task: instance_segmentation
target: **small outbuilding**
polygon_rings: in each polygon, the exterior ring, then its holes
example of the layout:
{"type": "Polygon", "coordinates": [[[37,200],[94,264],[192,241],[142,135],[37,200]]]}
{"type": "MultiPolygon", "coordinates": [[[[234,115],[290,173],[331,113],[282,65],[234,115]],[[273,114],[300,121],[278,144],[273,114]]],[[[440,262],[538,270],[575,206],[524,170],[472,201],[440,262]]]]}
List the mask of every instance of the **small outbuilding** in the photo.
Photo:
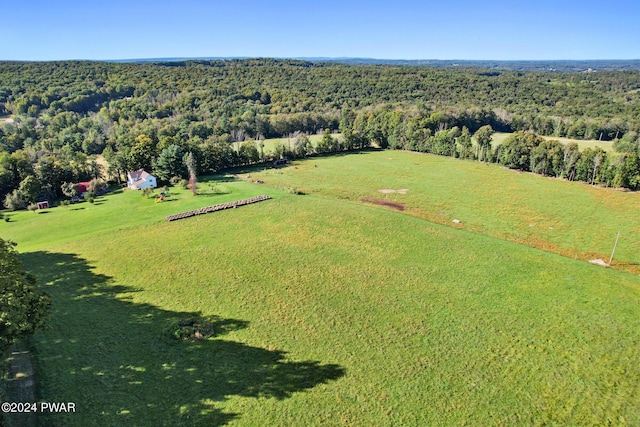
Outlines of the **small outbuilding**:
{"type": "Polygon", "coordinates": [[[42,202],[37,202],[37,208],[40,209],[45,209],[49,208],[49,204],[48,201],[40,201],[42,202]]]}
{"type": "Polygon", "coordinates": [[[77,185],[77,190],[81,195],[87,192],[88,191],[87,189],[90,183],[89,181],[84,181],[86,182],[79,182],[77,185]]]}
{"type": "Polygon", "coordinates": [[[157,188],[157,181],[155,177],[142,169],[140,169],[134,172],[128,172],[127,177],[127,184],[130,189],[141,190],[148,187],[153,188],[157,188]]]}

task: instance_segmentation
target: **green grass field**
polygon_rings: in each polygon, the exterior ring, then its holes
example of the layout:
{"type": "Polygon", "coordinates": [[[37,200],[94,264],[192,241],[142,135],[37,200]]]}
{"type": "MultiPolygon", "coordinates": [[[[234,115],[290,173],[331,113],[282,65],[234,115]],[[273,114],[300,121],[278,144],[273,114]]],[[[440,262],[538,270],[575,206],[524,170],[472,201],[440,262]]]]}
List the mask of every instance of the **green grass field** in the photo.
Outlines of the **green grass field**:
{"type": "MultiPolygon", "coordinates": [[[[262,177],[266,186],[228,178],[220,183],[228,194],[192,197],[185,191],[177,192],[172,202],[157,204],[131,191],[109,195],[82,210],[54,208],[46,214],[14,213],[10,223],[0,222],[0,236],[17,241],[26,265],[45,285],[55,301],[50,328],[33,337],[42,401],[76,402],[78,412],[42,419],[54,425],[380,425],[640,425],[640,303],[640,278],[635,274],[600,267],[497,238],[525,219],[536,223],[531,229],[556,226],[540,235],[561,248],[575,236],[584,236],[585,245],[598,245],[597,231],[581,231],[609,209],[606,220],[633,230],[638,200],[635,194],[616,192],[504,170],[500,167],[409,153],[385,151],[310,159],[276,171],[251,172],[252,178],[262,177]],[[273,200],[169,223],[162,218],[168,214],[259,194],[273,195],[273,200]],[[215,337],[206,340],[180,341],[171,336],[177,325],[193,318],[208,318],[215,337]],[[359,199],[386,199],[407,206],[400,212],[359,199]],[[563,226],[566,195],[571,195],[572,228],[563,226]],[[295,186],[308,195],[291,195],[275,188],[295,186]],[[407,194],[377,192],[382,189],[408,189],[407,194]],[[459,218],[463,223],[452,228],[451,218],[459,218]],[[580,211],[591,204],[591,217],[580,211]]],[[[630,263],[638,253],[621,242],[619,250],[630,263]]]]}
{"type": "Polygon", "coordinates": [[[371,205],[370,201],[389,202],[405,206],[403,213],[445,225],[454,226],[482,234],[520,243],[582,260],[597,258],[609,260],[617,232],[622,231],[614,264],[637,272],[640,261],[640,227],[637,217],[640,206],[640,194],[611,189],[594,187],[583,183],[566,181],[507,169],[499,166],[432,155],[400,151],[379,151],[336,157],[321,157],[295,164],[291,167],[252,174],[252,178],[264,180],[267,185],[281,188],[292,187],[310,195],[371,205]],[[406,194],[379,192],[385,190],[406,190],[406,194]],[[461,224],[451,223],[456,218],[461,224]]]}
{"type": "MultiPolygon", "coordinates": [[[[290,150],[294,148],[294,138],[271,138],[263,141],[265,154],[273,152],[276,143],[281,143],[290,150]]],[[[322,135],[321,134],[317,135],[308,135],[309,140],[314,146],[322,139],[322,135]]],[[[333,134],[332,137],[337,138],[341,137],[341,134],[333,134]]]]}
{"type": "MultiPolygon", "coordinates": [[[[580,150],[584,150],[586,148],[594,148],[599,147],[606,151],[613,152],[613,142],[609,141],[587,140],[580,140],[561,137],[543,136],[541,135],[543,139],[550,140],[556,140],[566,145],[571,142],[574,142],[578,144],[580,150]]],[[[498,145],[503,143],[506,138],[511,134],[509,133],[502,133],[496,132],[493,136],[493,146],[498,145]]]]}
{"type": "Polygon", "coordinates": [[[0,221],[0,236],[4,238],[8,236],[20,244],[20,252],[41,247],[43,243],[50,244],[63,243],[115,231],[122,231],[162,219],[166,216],[202,207],[251,197],[260,194],[278,194],[276,190],[237,183],[231,174],[198,183],[200,196],[194,197],[189,190],[177,187],[170,187],[170,196],[166,202],[155,203],[153,198],[146,198],[138,191],[121,190],[96,198],[94,204],[85,202],[65,207],[59,207],[33,212],[4,212],[4,218],[9,217],[9,222],[0,221]]]}

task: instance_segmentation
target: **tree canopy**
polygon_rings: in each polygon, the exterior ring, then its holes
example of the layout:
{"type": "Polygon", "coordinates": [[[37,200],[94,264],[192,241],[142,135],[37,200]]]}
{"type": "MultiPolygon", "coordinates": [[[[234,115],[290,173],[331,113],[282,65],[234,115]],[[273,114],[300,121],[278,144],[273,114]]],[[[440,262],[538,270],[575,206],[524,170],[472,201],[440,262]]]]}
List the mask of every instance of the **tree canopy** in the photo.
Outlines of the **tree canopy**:
{"type": "MultiPolygon", "coordinates": [[[[184,164],[166,165],[167,148],[193,154],[199,174],[269,159],[258,142],[265,138],[286,137],[294,140],[298,135],[328,132],[315,148],[301,140],[297,146],[281,148],[273,157],[303,157],[318,152],[328,152],[375,147],[412,150],[490,161],[500,160],[485,131],[534,133],[547,136],[580,139],[614,140],[626,160],[611,160],[609,165],[622,171],[633,169],[640,144],[640,71],[557,72],[484,69],[466,66],[445,68],[409,65],[360,65],[272,59],[248,59],[142,63],[114,63],[79,61],[43,62],[0,62],[0,131],[0,199],[19,209],[35,197],[42,200],[66,197],[62,185],[101,177],[121,182],[130,170],[161,168],[155,173],[185,175],[184,164]],[[477,140],[478,153],[471,148],[465,130],[477,140]],[[102,154],[110,166],[104,171],[95,156],[102,154]],[[31,175],[39,181],[39,192],[35,183],[24,180],[31,175]],[[343,136],[338,139],[331,135],[338,130],[343,136]]],[[[633,177],[602,181],[635,188],[633,177]]],[[[546,165],[536,160],[536,169],[550,173],[546,165]]]]}
{"type": "Polygon", "coordinates": [[[39,328],[45,324],[50,304],[50,297],[37,288],[35,277],[24,271],[23,267],[14,248],[16,243],[0,239],[0,350],[4,350],[18,339],[31,335],[39,328]]]}

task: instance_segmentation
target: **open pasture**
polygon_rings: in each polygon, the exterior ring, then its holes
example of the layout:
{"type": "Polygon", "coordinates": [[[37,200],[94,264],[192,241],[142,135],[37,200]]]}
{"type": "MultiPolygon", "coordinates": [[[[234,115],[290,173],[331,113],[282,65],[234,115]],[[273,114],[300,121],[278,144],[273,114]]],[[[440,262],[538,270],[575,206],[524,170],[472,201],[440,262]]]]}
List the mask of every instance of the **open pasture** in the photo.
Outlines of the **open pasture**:
{"type": "Polygon", "coordinates": [[[614,261],[618,267],[637,272],[640,261],[640,224],[637,219],[640,208],[640,194],[567,181],[511,170],[497,165],[454,159],[433,155],[399,151],[368,151],[360,154],[332,157],[320,157],[294,163],[291,167],[254,173],[253,177],[264,181],[267,186],[296,188],[304,193],[320,197],[369,204],[371,200],[380,200],[404,206],[403,213],[434,222],[500,238],[583,260],[598,258],[608,261],[619,229],[621,236],[614,261]],[[401,189],[406,191],[384,192],[401,189]]]}
{"type": "MultiPolygon", "coordinates": [[[[19,213],[1,228],[3,238],[18,240],[23,260],[54,298],[51,327],[33,337],[42,400],[76,402],[77,413],[54,415],[43,421],[58,425],[389,425],[639,425],[640,353],[640,277],[600,267],[481,234],[498,234],[499,214],[513,222],[519,211],[496,204],[510,195],[497,190],[485,202],[496,208],[494,221],[467,216],[479,207],[483,180],[473,184],[478,205],[469,205],[474,197],[456,188],[482,175],[524,201],[539,189],[528,175],[463,161],[461,171],[448,164],[438,171],[430,156],[388,151],[311,159],[280,170],[259,173],[269,185],[297,185],[309,195],[301,196],[242,181],[223,182],[228,194],[196,197],[178,192],[174,202],[156,204],[131,191],[107,196],[103,204],[76,211],[54,208],[47,214],[19,213]],[[273,200],[174,222],[164,221],[164,215],[259,194],[271,194],[273,200]],[[404,213],[358,200],[363,196],[406,204],[404,213]],[[211,338],[179,340],[176,335],[200,324],[211,338]],[[28,231],[53,217],[65,232],[35,233],[28,231]],[[454,183],[446,203],[437,181],[454,183]],[[458,229],[423,220],[435,219],[450,226],[453,217],[463,220],[458,229]],[[514,182],[495,180],[508,175],[514,182]]],[[[598,190],[563,182],[575,194],[598,190]]],[[[541,197],[533,206],[550,209],[552,197],[541,197]]]]}

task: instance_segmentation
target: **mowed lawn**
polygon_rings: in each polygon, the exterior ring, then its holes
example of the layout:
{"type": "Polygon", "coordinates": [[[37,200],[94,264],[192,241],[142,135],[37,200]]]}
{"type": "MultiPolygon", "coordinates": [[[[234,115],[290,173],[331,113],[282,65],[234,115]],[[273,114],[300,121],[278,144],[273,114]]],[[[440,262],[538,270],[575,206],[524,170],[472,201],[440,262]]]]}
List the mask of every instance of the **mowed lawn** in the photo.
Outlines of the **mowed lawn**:
{"type": "Polygon", "coordinates": [[[613,265],[639,273],[640,249],[640,193],[626,192],[617,189],[603,188],[511,170],[500,166],[419,153],[388,151],[371,151],[335,157],[320,157],[298,162],[289,167],[252,174],[252,179],[261,179],[269,186],[286,188],[291,187],[310,195],[371,205],[375,203],[389,202],[404,206],[403,213],[445,225],[453,226],[546,250],[569,257],[585,260],[600,258],[608,262],[619,230],[621,234],[613,265]],[[379,192],[392,189],[397,192],[379,192]]]}
{"type": "MultiPolygon", "coordinates": [[[[198,187],[199,196],[194,197],[190,190],[179,187],[169,187],[169,197],[164,201],[156,204],[154,197],[146,198],[140,191],[118,190],[96,198],[94,203],[83,202],[65,207],[58,207],[32,212],[21,211],[15,212],[4,211],[3,215],[10,222],[0,221],[0,237],[13,240],[20,243],[19,251],[26,251],[33,247],[39,248],[45,243],[50,244],[76,240],[80,238],[126,229],[163,220],[165,216],[203,207],[251,197],[261,194],[279,194],[279,191],[240,182],[231,175],[221,175],[201,178],[198,187]]],[[[161,190],[156,188],[153,194],[158,195],[161,190]]]]}
{"type": "MultiPolygon", "coordinates": [[[[130,192],[108,196],[103,204],[76,211],[57,208],[42,216],[24,212],[0,229],[2,237],[17,240],[26,265],[43,282],[55,301],[50,328],[33,338],[42,401],[76,402],[77,412],[42,419],[54,425],[391,425],[640,425],[640,278],[636,275],[600,267],[466,230],[443,226],[359,200],[346,184],[344,193],[315,191],[311,180],[307,191],[324,197],[295,195],[244,182],[224,182],[229,194],[184,198],[163,205],[190,208],[267,193],[275,199],[251,205],[169,223],[160,207],[130,192]],[[174,326],[198,316],[211,319],[214,338],[183,342],[173,337],[174,326]],[[66,234],[49,240],[45,227],[40,234],[28,231],[54,215],[66,234]],[[111,227],[92,230],[77,213],[102,210],[102,218],[112,221],[111,227]],[[122,204],[145,212],[146,218],[133,221],[110,212],[122,204]]],[[[310,175],[335,161],[344,181],[357,178],[342,162],[346,156],[309,160],[310,175]]],[[[411,193],[420,182],[398,167],[392,175],[411,193]]],[[[264,177],[289,177],[307,170],[299,164],[264,177]]],[[[354,155],[379,161],[408,153],[386,152],[354,155]]],[[[362,181],[363,196],[370,196],[367,179],[362,181]]],[[[98,212],[85,220],[97,221],[98,212]]]]}

